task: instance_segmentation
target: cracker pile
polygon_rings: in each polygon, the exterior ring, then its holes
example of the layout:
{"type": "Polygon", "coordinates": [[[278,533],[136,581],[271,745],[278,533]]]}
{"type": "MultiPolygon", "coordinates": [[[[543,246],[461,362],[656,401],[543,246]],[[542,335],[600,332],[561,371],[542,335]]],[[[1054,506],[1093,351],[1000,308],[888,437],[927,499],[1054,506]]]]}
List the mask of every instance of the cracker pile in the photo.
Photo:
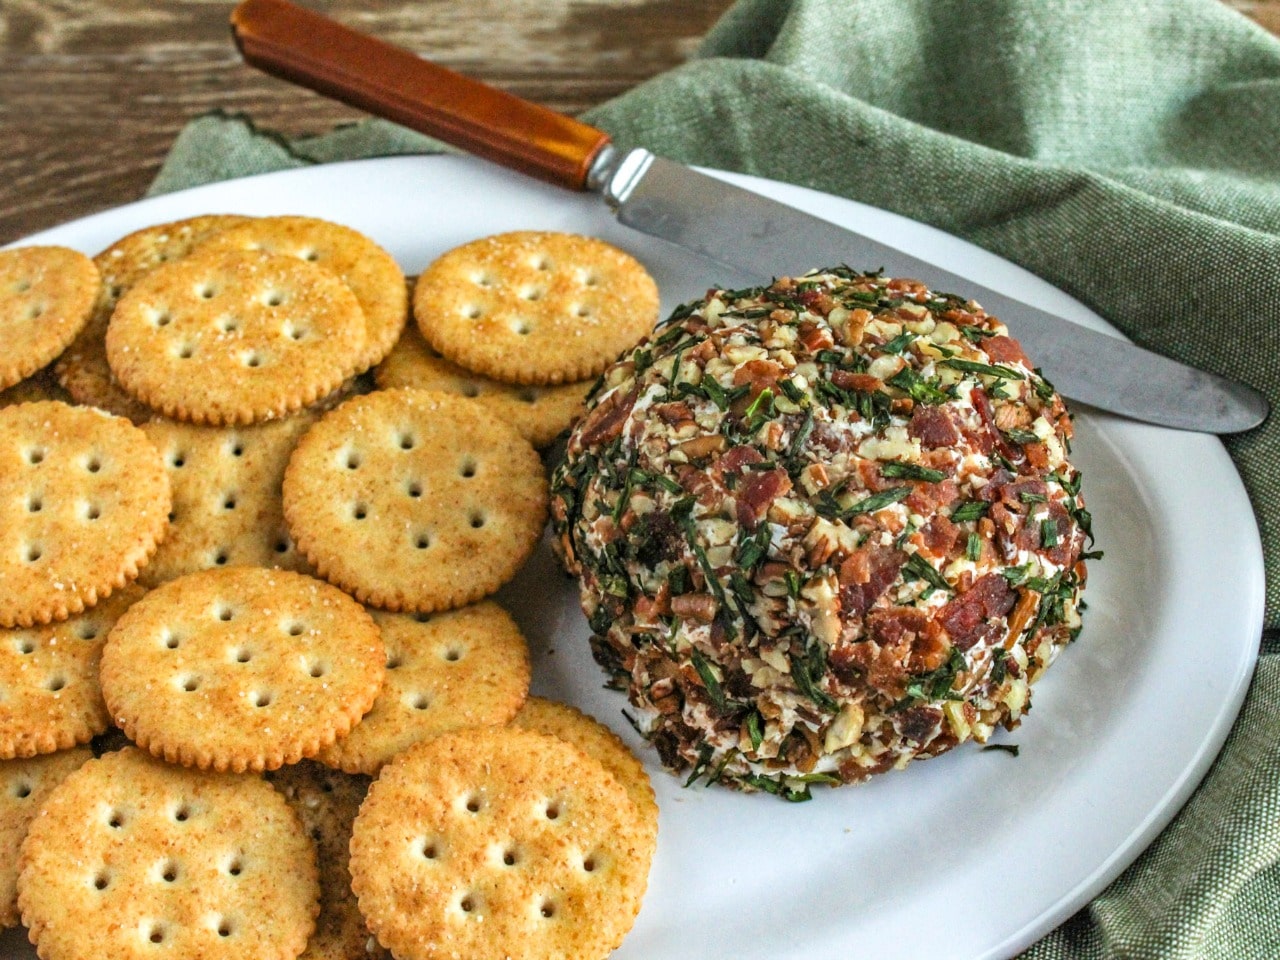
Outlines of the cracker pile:
{"type": "Polygon", "coordinates": [[[514,576],[538,544],[547,516],[547,474],[539,454],[580,415],[591,377],[654,326],[657,289],[638,261],[595,239],[531,231],[476,240],[427,265],[416,285],[377,243],[347,227],[308,217],[209,215],[138,230],[93,258],[54,246],[0,252],[0,583],[0,928],[23,923],[43,960],[138,956],[260,958],[604,957],[621,942],[639,912],[659,828],[654,794],[641,764],[608,729],[568,706],[529,697],[530,651],[514,619],[488,597],[514,576]]]}

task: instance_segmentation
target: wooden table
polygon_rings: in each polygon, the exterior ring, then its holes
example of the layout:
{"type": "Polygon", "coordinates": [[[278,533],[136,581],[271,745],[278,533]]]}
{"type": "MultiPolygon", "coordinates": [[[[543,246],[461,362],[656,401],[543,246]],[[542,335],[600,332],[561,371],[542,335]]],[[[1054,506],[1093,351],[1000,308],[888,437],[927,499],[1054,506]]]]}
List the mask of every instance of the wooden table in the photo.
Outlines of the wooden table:
{"type": "MultiPolygon", "coordinates": [[[[321,131],[358,113],[244,67],[231,44],[226,23],[231,4],[225,0],[0,0],[0,244],[78,216],[135,199],[143,193],[178,130],[190,119],[213,108],[250,113],[259,123],[292,134],[321,131]]],[[[563,111],[577,112],[611,97],[684,60],[731,0],[304,0],[347,23],[423,53],[437,61],[563,111]]],[[[1224,0],[1279,34],[1280,0],[1224,0]]]]}

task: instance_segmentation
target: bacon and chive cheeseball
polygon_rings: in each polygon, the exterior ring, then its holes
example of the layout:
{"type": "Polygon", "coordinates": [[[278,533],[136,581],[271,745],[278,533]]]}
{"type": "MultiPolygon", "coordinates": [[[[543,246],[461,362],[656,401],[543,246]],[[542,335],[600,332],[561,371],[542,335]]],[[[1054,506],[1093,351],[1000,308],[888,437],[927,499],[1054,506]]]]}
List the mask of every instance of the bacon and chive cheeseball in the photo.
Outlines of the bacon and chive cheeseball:
{"type": "Polygon", "coordinates": [[[560,557],[579,580],[595,656],[640,711],[639,725],[669,768],[711,781],[807,800],[809,783],[851,783],[1018,723],[1030,704],[1030,686],[1079,630],[1078,597],[1086,575],[1082,554],[1091,522],[1080,495],[1080,475],[1067,460],[1072,423],[1062,400],[1000,323],[971,301],[932,292],[921,283],[836,268],[743,291],[716,290],[676,311],[659,330],[606,372],[553,480],[552,507],[560,557]]]}

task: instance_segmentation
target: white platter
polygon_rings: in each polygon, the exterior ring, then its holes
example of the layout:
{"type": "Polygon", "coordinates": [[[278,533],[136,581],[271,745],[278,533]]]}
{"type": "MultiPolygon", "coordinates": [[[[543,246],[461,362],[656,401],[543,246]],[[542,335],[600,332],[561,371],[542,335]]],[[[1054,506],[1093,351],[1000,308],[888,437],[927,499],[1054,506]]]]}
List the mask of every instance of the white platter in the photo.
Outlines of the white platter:
{"type": "MultiPolygon", "coordinates": [[[[816,792],[814,801],[799,805],[717,789],[682,789],[621,718],[622,695],[602,689],[603,676],[591,659],[573,584],[559,572],[545,547],[501,597],[524,626],[535,653],[535,692],[571,701],[615,728],[648,763],[661,807],[661,838],[643,911],[617,958],[780,960],[835,956],[1001,958],[1014,954],[1067,918],[1135,858],[1184,803],[1214,758],[1239,708],[1256,659],[1263,609],[1263,571],[1258,531],[1244,489],[1220,442],[1210,437],[1164,430],[1083,411],[1074,452],[1105,560],[1091,564],[1085,630],[1036,689],[1035,706],[1022,729],[996,739],[1021,746],[1020,757],[968,747],[859,787],[816,792]]],[[[718,283],[734,285],[746,280],[616,224],[594,198],[566,193],[464,157],[374,159],[247,178],[135,203],[30,237],[24,242],[65,244],[92,254],[129,231],[158,222],[209,212],[310,214],[346,223],[376,238],[413,274],[443,251],[474,237],[510,229],[554,229],[596,234],[632,252],[648,265],[663,291],[664,311],[718,283]]],[[[1111,329],[1082,305],[1012,264],[940,231],[861,204],[770,181],[731,176],[763,193],[859,229],[944,267],[1098,329],[1111,329]]],[[[16,930],[0,938],[0,960],[26,960],[35,956],[16,930]]]]}

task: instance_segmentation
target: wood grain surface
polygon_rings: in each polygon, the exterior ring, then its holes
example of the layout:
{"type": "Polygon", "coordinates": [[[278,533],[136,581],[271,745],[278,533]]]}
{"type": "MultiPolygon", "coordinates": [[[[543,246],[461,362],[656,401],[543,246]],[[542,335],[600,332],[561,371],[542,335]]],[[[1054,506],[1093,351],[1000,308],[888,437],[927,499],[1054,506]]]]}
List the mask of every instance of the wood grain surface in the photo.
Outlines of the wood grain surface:
{"type": "MultiPolygon", "coordinates": [[[[244,67],[230,41],[226,21],[233,4],[224,0],[0,0],[0,243],[141,196],[178,130],[191,118],[215,108],[249,113],[260,123],[293,134],[318,132],[358,116],[354,111],[244,67]]],[[[559,110],[575,114],[683,61],[732,0],[304,0],[306,5],[449,66],[559,110]]],[[[1223,0],[1276,33],[1280,33],[1280,0],[1223,0]]]]}

